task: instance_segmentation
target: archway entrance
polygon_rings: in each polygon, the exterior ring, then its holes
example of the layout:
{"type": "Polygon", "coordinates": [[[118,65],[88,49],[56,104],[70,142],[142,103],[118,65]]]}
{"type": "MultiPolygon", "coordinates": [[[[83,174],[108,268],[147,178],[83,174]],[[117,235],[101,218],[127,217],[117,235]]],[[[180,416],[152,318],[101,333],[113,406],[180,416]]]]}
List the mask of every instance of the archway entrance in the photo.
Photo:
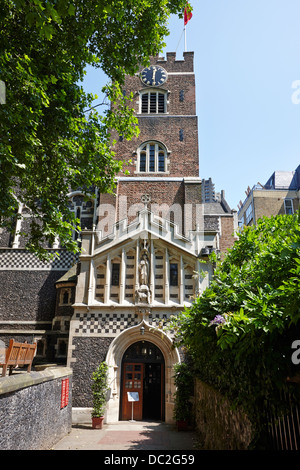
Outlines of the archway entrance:
{"type": "Polygon", "coordinates": [[[160,420],[164,421],[164,416],[165,412],[164,407],[165,367],[163,355],[159,348],[151,342],[145,341],[138,341],[129,346],[125,352],[122,359],[121,394],[121,420],[127,420],[131,419],[138,420],[160,420]]]}

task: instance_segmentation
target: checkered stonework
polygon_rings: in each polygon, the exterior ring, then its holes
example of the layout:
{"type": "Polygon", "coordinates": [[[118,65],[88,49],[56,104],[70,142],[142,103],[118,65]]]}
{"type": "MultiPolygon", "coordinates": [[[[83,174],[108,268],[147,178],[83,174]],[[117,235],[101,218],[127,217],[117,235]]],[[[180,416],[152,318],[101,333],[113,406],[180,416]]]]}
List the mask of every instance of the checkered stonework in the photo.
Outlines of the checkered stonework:
{"type": "MultiPolygon", "coordinates": [[[[141,318],[138,314],[134,313],[94,313],[88,312],[86,313],[77,313],[75,317],[76,325],[74,332],[79,335],[99,335],[103,336],[108,335],[116,335],[128,328],[135,326],[141,322],[141,318]]],[[[162,321],[167,319],[166,314],[150,314],[148,319],[146,319],[147,323],[154,327],[159,325],[162,321]]]]}
{"type": "Polygon", "coordinates": [[[34,254],[22,249],[15,250],[11,249],[4,249],[0,251],[0,270],[47,270],[62,271],[69,270],[77,259],[76,255],[73,254],[66,251],[58,251],[60,254],[60,256],[51,261],[46,263],[38,259],[34,254]]]}

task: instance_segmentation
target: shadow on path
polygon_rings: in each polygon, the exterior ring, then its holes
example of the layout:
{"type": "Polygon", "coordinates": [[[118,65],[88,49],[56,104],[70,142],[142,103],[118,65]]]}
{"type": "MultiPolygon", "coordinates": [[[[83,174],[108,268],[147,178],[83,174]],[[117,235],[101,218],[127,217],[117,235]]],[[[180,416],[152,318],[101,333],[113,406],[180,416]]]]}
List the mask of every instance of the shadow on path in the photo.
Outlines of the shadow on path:
{"type": "Polygon", "coordinates": [[[145,451],[152,450],[192,450],[196,450],[196,437],[194,432],[190,431],[182,432],[178,432],[175,426],[159,422],[128,422],[123,421],[110,424],[105,424],[101,430],[92,429],[91,425],[85,424],[76,425],[72,427],[71,433],[66,436],[56,445],[51,449],[56,450],[139,450],[145,451]]]}

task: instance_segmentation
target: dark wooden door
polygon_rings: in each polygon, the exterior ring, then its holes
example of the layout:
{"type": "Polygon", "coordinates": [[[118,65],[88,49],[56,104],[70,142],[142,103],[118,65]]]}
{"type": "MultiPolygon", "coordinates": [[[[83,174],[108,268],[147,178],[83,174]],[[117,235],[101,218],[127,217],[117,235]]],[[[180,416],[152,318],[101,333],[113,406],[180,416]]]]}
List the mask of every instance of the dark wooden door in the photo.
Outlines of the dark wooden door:
{"type": "Polygon", "coordinates": [[[144,366],[144,372],[143,395],[143,419],[154,420],[162,420],[162,369],[161,364],[146,363],[144,366]]]}

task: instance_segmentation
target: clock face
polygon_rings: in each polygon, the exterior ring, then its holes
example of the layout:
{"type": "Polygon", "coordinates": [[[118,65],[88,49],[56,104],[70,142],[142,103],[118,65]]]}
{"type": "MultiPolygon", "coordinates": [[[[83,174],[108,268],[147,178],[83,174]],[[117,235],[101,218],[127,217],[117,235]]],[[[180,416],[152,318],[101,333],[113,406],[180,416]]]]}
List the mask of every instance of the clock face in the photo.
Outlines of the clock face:
{"type": "Polygon", "coordinates": [[[167,73],[162,67],[158,66],[152,66],[145,68],[141,73],[141,79],[143,83],[149,86],[159,86],[163,84],[167,79],[167,73]]]}

